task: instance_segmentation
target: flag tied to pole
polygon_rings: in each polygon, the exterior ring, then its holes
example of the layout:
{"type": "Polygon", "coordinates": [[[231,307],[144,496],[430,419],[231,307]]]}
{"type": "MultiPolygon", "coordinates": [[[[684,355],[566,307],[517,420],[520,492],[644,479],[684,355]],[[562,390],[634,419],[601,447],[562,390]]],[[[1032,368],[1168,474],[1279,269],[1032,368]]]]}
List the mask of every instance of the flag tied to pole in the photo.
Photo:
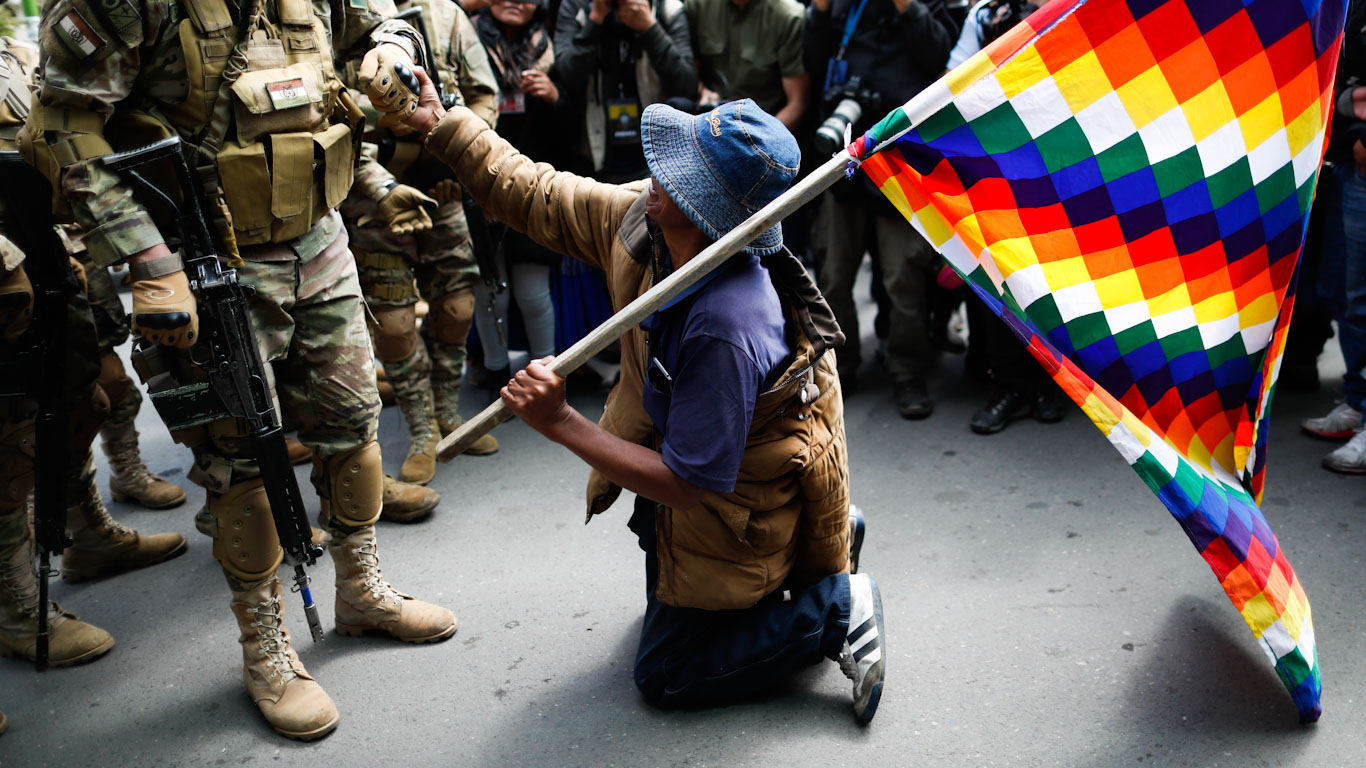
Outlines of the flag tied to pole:
{"type": "Polygon", "coordinates": [[[1270,402],[1292,311],[1298,263],[1333,105],[1332,90],[1345,16],[1344,0],[1055,0],[876,125],[848,149],[872,180],[1021,339],[1062,389],[1082,408],[1181,524],[1272,661],[1305,722],[1319,718],[1321,685],[1309,599],[1261,512],[1270,402]]]}

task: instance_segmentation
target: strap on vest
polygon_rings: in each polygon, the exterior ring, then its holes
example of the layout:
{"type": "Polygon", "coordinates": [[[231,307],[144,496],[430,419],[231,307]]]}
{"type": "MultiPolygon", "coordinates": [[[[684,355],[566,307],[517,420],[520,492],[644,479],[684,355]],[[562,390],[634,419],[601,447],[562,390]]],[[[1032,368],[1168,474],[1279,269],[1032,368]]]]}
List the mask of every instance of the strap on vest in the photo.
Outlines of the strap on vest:
{"type": "Polygon", "coordinates": [[[276,0],[277,11],[281,25],[289,26],[312,27],[313,16],[309,0],[276,0]]]}
{"type": "Polygon", "coordinates": [[[225,0],[182,0],[182,4],[186,9],[191,20],[197,30],[203,35],[211,37],[220,37],[225,35],[227,30],[233,27],[233,21],[225,0]]]}

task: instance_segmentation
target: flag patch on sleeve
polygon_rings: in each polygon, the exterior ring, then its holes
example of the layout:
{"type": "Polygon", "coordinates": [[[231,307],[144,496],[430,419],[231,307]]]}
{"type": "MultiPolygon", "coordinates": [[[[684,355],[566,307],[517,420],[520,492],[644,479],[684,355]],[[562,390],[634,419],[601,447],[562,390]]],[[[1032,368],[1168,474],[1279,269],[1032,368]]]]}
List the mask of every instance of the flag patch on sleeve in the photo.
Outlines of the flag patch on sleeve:
{"type": "Polygon", "coordinates": [[[106,43],[79,12],[73,9],[57,23],[58,38],[79,58],[84,59],[89,57],[104,47],[106,43]]]}

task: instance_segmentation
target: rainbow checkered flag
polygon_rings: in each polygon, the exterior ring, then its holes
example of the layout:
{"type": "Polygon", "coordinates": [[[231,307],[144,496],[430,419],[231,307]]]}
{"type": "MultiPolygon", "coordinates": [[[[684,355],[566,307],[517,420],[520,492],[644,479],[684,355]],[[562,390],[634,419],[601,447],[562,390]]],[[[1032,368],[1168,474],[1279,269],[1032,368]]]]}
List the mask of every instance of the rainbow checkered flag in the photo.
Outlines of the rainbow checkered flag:
{"type": "Polygon", "coordinates": [[[1269,405],[1292,311],[1298,262],[1332,108],[1332,87],[1345,16],[1345,0],[1056,0],[876,125],[848,149],[872,180],[1022,340],[1065,392],[1081,407],[1168,508],[1209,565],[1271,660],[1305,722],[1319,718],[1321,686],[1309,601],[1258,506],[1264,482],[1269,405]]]}

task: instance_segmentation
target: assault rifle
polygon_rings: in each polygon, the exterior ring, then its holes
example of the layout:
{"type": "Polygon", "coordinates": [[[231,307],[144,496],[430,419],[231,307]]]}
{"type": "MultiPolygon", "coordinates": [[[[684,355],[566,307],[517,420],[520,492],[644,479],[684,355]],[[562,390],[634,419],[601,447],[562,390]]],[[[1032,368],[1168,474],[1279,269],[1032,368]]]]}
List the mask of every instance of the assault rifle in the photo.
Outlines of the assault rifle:
{"type": "MultiPolygon", "coordinates": [[[[254,289],[239,282],[236,270],[222,266],[198,196],[199,187],[191,173],[178,137],[171,137],[138,149],[104,156],[103,164],[168,209],[173,216],[189,282],[197,303],[200,337],[190,354],[204,380],[178,385],[168,373],[155,375],[148,381],[150,398],[170,431],[175,432],[233,417],[246,423],[286,563],[294,568],[293,591],[301,593],[307,620],[314,642],[324,638],[305,569],[320,557],[323,549],[312,542],[312,530],[291,463],[249,313],[248,298],[254,289]],[[168,161],[173,167],[183,201],[183,206],[143,177],[138,168],[157,161],[168,161]]],[[[156,345],[140,340],[139,351],[154,359],[158,354],[156,345]]]]}
{"type": "MultiPolygon", "coordinates": [[[[488,310],[493,317],[500,342],[506,347],[507,339],[504,318],[497,312],[496,296],[509,287],[499,274],[496,252],[498,247],[494,242],[482,208],[462,185],[462,205],[470,235],[472,249],[480,275],[488,294],[488,310]]],[[[446,93],[435,59],[422,5],[415,4],[395,15],[396,19],[413,22],[423,42],[419,49],[421,62],[433,84],[443,108],[448,109],[456,104],[455,95],[446,93]]],[[[420,94],[419,82],[414,74],[402,65],[395,67],[395,72],[413,94],[420,94]]],[[[439,171],[449,177],[450,171],[441,162],[439,171]]],[[[381,147],[381,163],[385,161],[381,147]]]]}
{"type": "Polygon", "coordinates": [[[36,400],[34,537],[39,557],[39,603],[35,657],[36,670],[45,671],[49,658],[49,582],[53,572],[50,558],[72,544],[65,527],[66,485],[70,446],[66,360],[69,301],[81,289],[69,265],[68,255],[54,227],[50,208],[51,190],[46,178],[13,151],[0,152],[0,195],[4,198],[5,234],[25,253],[24,268],[34,288],[34,311],[30,327],[19,341],[17,358],[0,366],[0,399],[32,398],[36,400]]]}

